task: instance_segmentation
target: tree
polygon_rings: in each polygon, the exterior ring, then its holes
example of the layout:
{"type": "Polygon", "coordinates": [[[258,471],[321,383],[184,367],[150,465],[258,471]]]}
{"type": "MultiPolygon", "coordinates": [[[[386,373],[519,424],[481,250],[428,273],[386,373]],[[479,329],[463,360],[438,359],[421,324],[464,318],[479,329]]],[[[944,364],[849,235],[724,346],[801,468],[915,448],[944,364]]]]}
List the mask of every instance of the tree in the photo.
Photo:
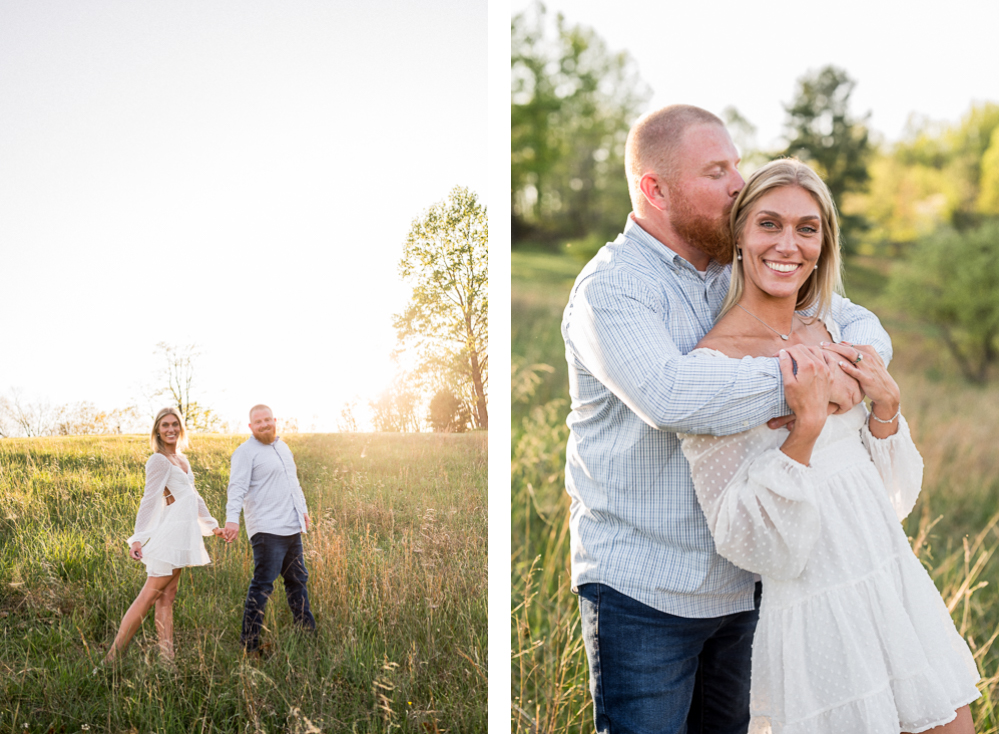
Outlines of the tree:
{"type": "Polygon", "coordinates": [[[471,421],[471,413],[463,401],[448,388],[442,388],[434,395],[430,402],[428,421],[435,432],[465,432],[471,421]]]}
{"type": "Polygon", "coordinates": [[[188,430],[199,432],[210,432],[223,430],[223,421],[211,408],[205,407],[192,397],[195,383],[195,362],[201,354],[196,344],[178,346],[161,342],[156,345],[156,351],[162,353],[165,364],[158,376],[158,380],[162,386],[153,393],[154,398],[166,398],[172,407],[176,407],[183,417],[188,430]]]}
{"type": "Polygon", "coordinates": [[[624,52],[611,52],[592,29],[569,25],[562,14],[557,14],[553,30],[544,6],[539,2],[511,19],[511,152],[512,240],[531,238],[552,241],[558,237],[580,237],[590,234],[612,236],[619,230],[631,207],[623,171],[624,142],[630,126],[650,97],[649,88],[642,82],[631,58],[624,52]]]}
{"type": "Polygon", "coordinates": [[[850,252],[856,245],[855,239],[866,226],[862,215],[843,213],[843,202],[845,194],[864,191],[868,178],[867,162],[871,151],[867,126],[869,113],[858,119],[850,114],[849,103],[855,84],[845,71],[834,66],[827,66],[816,72],[808,74],[798,80],[798,87],[794,101],[785,107],[788,118],[786,122],[788,145],[782,155],[793,156],[810,163],[826,183],[841,214],[841,226],[845,249],[850,252]]]}
{"type": "Polygon", "coordinates": [[[960,231],[977,228],[983,221],[997,217],[998,146],[998,106],[991,102],[971,106],[959,121],[950,123],[912,116],[907,124],[907,131],[900,141],[876,153],[869,166],[870,180],[867,193],[851,195],[845,203],[844,210],[865,215],[872,225],[863,238],[863,248],[867,255],[881,250],[904,255],[913,244],[945,225],[960,231]]]}
{"type": "Polygon", "coordinates": [[[381,393],[376,400],[370,401],[369,405],[373,412],[372,420],[375,430],[382,432],[414,432],[420,430],[420,422],[418,417],[419,395],[404,379],[396,379],[392,385],[381,393]]]}
{"type": "Polygon", "coordinates": [[[756,141],[757,128],[734,107],[730,105],[723,110],[721,117],[741,157],[739,168],[745,178],[755,170],[769,161],[773,156],[757,148],[756,141]]]}
{"type": "Polygon", "coordinates": [[[359,402],[357,396],[353,396],[352,398],[344,403],[341,409],[338,421],[338,431],[351,433],[358,432],[358,424],[355,415],[359,402]]]}
{"type": "Polygon", "coordinates": [[[419,363],[414,375],[425,385],[448,384],[470,393],[474,402],[474,419],[477,427],[488,428],[487,396],[488,382],[488,226],[486,208],[479,203],[476,194],[463,187],[454,187],[446,200],[434,205],[412,223],[399,266],[399,273],[404,280],[413,284],[410,301],[403,313],[394,315],[393,324],[402,349],[413,348],[419,363]]]}
{"type": "Polygon", "coordinates": [[[98,409],[93,403],[82,401],[72,405],[65,406],[62,410],[55,433],[59,435],[103,435],[129,433],[140,433],[148,430],[148,426],[144,424],[137,409],[131,406],[121,409],[116,409],[109,412],[98,409]]]}
{"type": "Polygon", "coordinates": [[[897,307],[912,316],[936,327],[964,376],[971,381],[985,382],[989,373],[989,367],[997,362],[998,320],[998,291],[997,274],[1000,263],[998,248],[1000,229],[995,219],[972,231],[958,232],[952,229],[944,229],[919,241],[908,259],[897,264],[890,278],[888,294],[897,307]]]}
{"type": "Polygon", "coordinates": [[[4,399],[3,406],[6,416],[4,422],[6,429],[23,436],[34,437],[53,435],[57,432],[60,419],[65,411],[65,407],[54,405],[46,399],[28,400],[19,389],[11,389],[9,398],[4,399]]]}
{"type": "Polygon", "coordinates": [[[1000,127],[994,127],[991,136],[990,145],[983,154],[981,162],[979,194],[977,198],[976,206],[979,213],[987,217],[996,217],[1000,212],[1000,127]]]}

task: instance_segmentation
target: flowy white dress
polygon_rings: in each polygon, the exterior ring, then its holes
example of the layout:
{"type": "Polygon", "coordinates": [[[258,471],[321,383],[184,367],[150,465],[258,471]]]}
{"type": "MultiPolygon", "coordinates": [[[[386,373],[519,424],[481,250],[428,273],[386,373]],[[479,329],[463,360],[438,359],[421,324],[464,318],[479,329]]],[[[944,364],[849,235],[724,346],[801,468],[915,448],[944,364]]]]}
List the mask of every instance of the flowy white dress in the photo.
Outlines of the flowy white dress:
{"type": "MultiPolygon", "coordinates": [[[[923,731],[954,719],[955,710],[979,697],[977,668],[966,642],[959,635],[936,587],[914,554],[899,522],[912,510],[920,490],[924,465],[901,415],[897,434],[882,440],[871,435],[863,404],[844,414],[830,416],[814,448],[809,466],[800,465],[778,449],[788,436],[787,429],[772,430],[765,425],[734,436],[681,435],[683,451],[690,464],[696,490],[719,554],[739,567],[759,574],[764,588],[752,651],[750,734],[894,734],[923,731]]],[[[728,357],[712,350],[697,350],[708,358],[728,357]]]]}
{"type": "Polygon", "coordinates": [[[142,543],[142,561],[146,567],[148,576],[171,576],[175,568],[208,565],[211,561],[201,537],[211,535],[219,525],[210,513],[205,502],[195,488],[193,476],[171,462],[163,455],[158,453],[151,456],[146,465],[146,487],[137,515],[134,534],[125,542],[130,545],[137,540],[142,543]],[[168,489],[174,500],[169,505],[163,489],[168,489]]]}

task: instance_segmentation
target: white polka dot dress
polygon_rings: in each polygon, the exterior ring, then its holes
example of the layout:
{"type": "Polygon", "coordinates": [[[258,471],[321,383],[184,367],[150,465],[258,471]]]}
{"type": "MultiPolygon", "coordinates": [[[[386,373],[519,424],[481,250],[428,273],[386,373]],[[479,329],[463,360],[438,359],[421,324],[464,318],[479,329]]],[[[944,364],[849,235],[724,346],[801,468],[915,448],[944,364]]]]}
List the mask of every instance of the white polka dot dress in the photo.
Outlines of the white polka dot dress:
{"type": "Polygon", "coordinates": [[[212,535],[218,524],[210,514],[206,504],[195,488],[193,476],[172,463],[163,454],[154,454],[148,461],[146,467],[146,487],[137,515],[135,533],[126,541],[130,546],[134,541],[142,542],[142,562],[146,567],[148,576],[170,576],[176,568],[206,565],[212,563],[201,538],[212,535]],[[167,505],[163,489],[168,489],[175,501],[167,505]]]}
{"type": "Polygon", "coordinates": [[[911,511],[920,489],[923,465],[902,416],[897,434],[883,440],[872,437],[862,405],[842,415],[829,416],[807,468],[778,450],[789,432],[762,427],[729,437],[681,435],[683,450],[691,466],[696,491],[720,556],[762,577],[763,595],[752,655],[751,734],[893,734],[922,731],[952,720],[956,709],[978,698],[978,671],[968,647],[957,632],[937,589],[913,552],[899,522],[911,511]]]}

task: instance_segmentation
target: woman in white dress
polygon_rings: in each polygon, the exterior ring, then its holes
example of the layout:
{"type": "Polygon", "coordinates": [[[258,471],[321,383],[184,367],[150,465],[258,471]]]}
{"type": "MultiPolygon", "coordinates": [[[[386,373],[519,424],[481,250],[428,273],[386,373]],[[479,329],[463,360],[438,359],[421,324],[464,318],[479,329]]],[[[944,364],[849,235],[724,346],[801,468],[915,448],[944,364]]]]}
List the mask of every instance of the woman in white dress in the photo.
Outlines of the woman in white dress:
{"type": "Polygon", "coordinates": [[[173,637],[173,606],[182,567],[207,565],[211,562],[201,536],[222,535],[222,531],[194,486],[190,464],[182,452],[187,445],[186,432],[181,414],[174,408],[164,408],[157,414],[151,434],[151,445],[155,453],[147,460],[145,490],[138,510],[134,533],[126,542],[130,544],[129,557],[146,565],[147,580],[137,597],[125,614],[115,639],[105,658],[106,663],[111,662],[124,652],[149,610],[155,606],[155,620],[161,655],[170,660],[174,658],[173,637]]]}
{"type": "Polygon", "coordinates": [[[898,734],[902,732],[973,732],[969,703],[979,697],[977,667],[929,576],[914,555],[899,523],[915,505],[924,467],[899,408],[900,392],[875,349],[840,342],[835,321],[828,318],[833,292],[840,289],[839,231],[833,202],[825,183],[807,166],[790,158],[766,165],[751,176],[730,214],[736,247],[731,288],[715,326],[698,345],[704,359],[778,357],[786,400],[796,418],[788,427],[774,430],[765,425],[732,437],[681,435],[683,450],[691,466],[697,494],[720,555],[740,567],[760,575],[764,587],[752,653],[750,732],[784,734],[898,734]],[[857,380],[872,403],[870,414],[862,404],[842,412],[830,400],[830,373],[838,368],[857,380]]]}

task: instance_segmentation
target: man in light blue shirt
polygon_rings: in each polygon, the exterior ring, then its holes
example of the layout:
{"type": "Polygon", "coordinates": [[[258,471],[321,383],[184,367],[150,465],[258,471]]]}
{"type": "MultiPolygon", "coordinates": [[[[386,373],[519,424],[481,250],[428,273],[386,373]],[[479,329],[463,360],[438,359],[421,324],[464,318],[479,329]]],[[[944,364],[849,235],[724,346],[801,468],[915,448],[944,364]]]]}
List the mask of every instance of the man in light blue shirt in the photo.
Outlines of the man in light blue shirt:
{"type": "MultiPolygon", "coordinates": [[[[578,592],[598,732],[745,733],[749,722],[750,646],[756,621],[755,578],[717,555],[675,433],[726,435],[741,432],[788,413],[777,359],[705,360],[686,356],[707,333],[728,290],[732,243],[727,216],[744,182],[736,167],[740,158],[720,119],[696,107],[675,105],[647,115],[632,127],[626,146],[626,171],[634,209],[621,235],[597,254],[576,279],[562,322],[572,399],[566,477],[570,498],[572,588],[578,592]]],[[[846,341],[874,345],[888,364],[892,347],[876,316],[840,297],[832,310],[846,341]]],[[[863,396],[857,384],[835,369],[840,409],[852,408],[863,396]]]]}
{"type": "Polygon", "coordinates": [[[300,533],[309,531],[310,521],[291,450],[276,434],[276,426],[271,409],[264,405],[256,405],[249,411],[252,437],[238,447],[232,456],[224,538],[230,542],[238,535],[240,514],[242,510],[254,557],[254,575],[249,587],[245,604],[241,643],[248,653],[258,653],[260,646],[260,632],[266,604],[278,574],[283,577],[287,600],[296,624],[304,629],[315,630],[315,621],[311,613],[306,585],[308,574],[305,567],[300,533]]]}

